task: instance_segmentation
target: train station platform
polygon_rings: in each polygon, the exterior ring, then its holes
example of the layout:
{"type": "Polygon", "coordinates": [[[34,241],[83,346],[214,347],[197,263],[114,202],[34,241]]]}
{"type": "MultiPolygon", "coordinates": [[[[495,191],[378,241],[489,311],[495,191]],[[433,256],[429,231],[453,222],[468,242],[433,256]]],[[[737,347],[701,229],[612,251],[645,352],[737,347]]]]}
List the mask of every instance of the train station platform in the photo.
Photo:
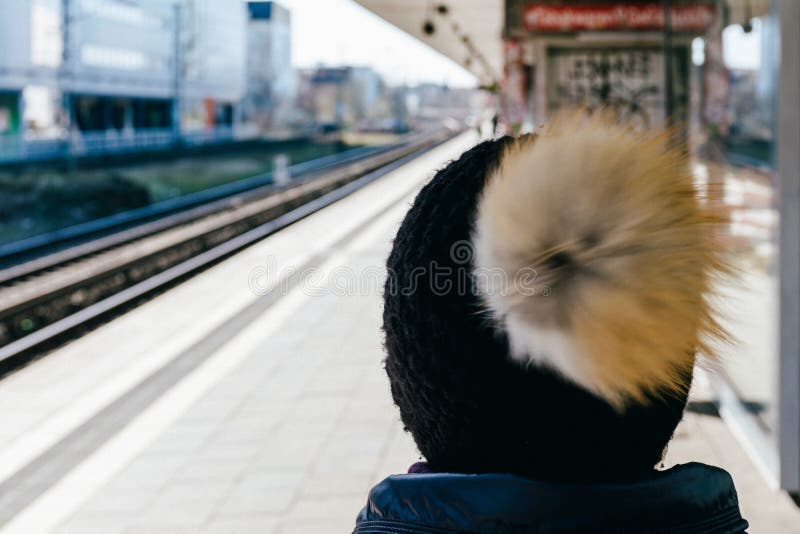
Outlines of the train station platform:
{"type": "MultiPolygon", "coordinates": [[[[0,533],[14,533],[264,533],[348,533],[371,485],[389,474],[403,472],[420,457],[398,418],[382,367],[380,323],[383,267],[393,233],[417,190],[435,171],[477,141],[469,132],[439,146],[340,201],[279,232],[128,313],[49,354],[0,382],[0,533]]],[[[798,532],[800,514],[788,496],[769,488],[715,411],[704,380],[699,379],[691,407],[670,448],[666,465],[700,460],[729,469],[738,485],[744,516],[751,521],[752,532],[798,532]]]]}

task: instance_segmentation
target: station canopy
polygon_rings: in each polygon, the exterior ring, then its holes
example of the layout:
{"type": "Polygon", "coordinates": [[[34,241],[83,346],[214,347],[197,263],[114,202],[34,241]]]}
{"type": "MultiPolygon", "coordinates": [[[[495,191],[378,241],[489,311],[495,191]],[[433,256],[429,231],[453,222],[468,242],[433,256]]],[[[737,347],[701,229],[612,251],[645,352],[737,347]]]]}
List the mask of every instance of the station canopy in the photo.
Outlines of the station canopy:
{"type": "Polygon", "coordinates": [[[504,0],[456,0],[442,1],[420,0],[355,0],[360,4],[395,26],[430,46],[469,70],[483,83],[489,84],[500,78],[502,73],[502,33],[504,17],[504,0]],[[430,22],[433,26],[426,26],[426,22],[430,22]]]}
{"type": "MultiPolygon", "coordinates": [[[[660,4],[660,1],[614,0],[548,0],[527,2],[502,0],[355,0],[360,4],[380,17],[435,49],[470,71],[484,84],[490,84],[502,78],[503,60],[503,44],[502,39],[506,5],[554,4],[563,6],[578,5],[660,4]]],[[[727,4],[728,24],[741,24],[753,17],[763,16],[769,12],[770,0],[723,0],[727,4]]],[[[682,2],[673,0],[674,5],[682,2]]]]}

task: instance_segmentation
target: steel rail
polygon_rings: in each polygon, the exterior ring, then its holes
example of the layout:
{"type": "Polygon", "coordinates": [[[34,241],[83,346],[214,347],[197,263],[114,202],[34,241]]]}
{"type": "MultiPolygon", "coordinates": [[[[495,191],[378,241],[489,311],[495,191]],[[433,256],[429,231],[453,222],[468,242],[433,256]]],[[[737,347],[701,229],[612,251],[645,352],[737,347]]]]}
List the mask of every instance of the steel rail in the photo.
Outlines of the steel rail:
{"type": "MultiPolygon", "coordinates": [[[[268,220],[264,221],[254,214],[235,221],[230,220],[221,228],[216,228],[213,232],[225,231],[226,226],[234,226],[225,240],[208,242],[209,231],[193,237],[187,241],[197,244],[189,257],[172,263],[162,264],[163,268],[152,271],[142,278],[120,286],[94,300],[56,317],[25,335],[14,338],[0,346],[0,374],[6,374],[18,365],[17,360],[25,360],[39,348],[59,342],[80,327],[97,321],[206,268],[265,237],[341,199],[452,137],[453,131],[436,133],[381,153],[379,162],[371,159],[369,170],[325,180],[326,176],[292,185],[281,193],[298,193],[287,203],[280,203],[281,210],[270,215],[268,220]],[[257,225],[242,224],[249,219],[260,221],[257,225]]],[[[62,294],[42,296],[11,311],[0,310],[0,325],[7,330],[10,323],[27,309],[46,307],[53,302],[52,298],[65,298],[62,294]]],[[[77,286],[68,289],[73,292],[123,273],[130,263],[111,272],[106,272],[88,277],[77,286]]],[[[181,242],[151,255],[156,262],[176,247],[186,247],[187,242],[181,242]]]]}

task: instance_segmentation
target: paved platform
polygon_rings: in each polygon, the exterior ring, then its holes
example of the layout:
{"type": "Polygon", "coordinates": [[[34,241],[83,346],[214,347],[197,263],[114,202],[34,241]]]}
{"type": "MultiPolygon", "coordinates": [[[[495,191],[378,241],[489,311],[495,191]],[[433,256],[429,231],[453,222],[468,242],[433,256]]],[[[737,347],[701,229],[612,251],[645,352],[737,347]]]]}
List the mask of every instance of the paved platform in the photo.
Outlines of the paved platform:
{"type": "MultiPolygon", "coordinates": [[[[418,188],[436,170],[476,141],[467,133],[400,168],[349,197],[267,239],[0,382],[0,533],[260,533],[349,532],[370,486],[390,473],[403,472],[419,457],[392,404],[381,363],[380,314],[383,265],[395,229],[418,188]]],[[[800,513],[787,496],[769,489],[719,418],[703,408],[705,389],[699,384],[695,407],[681,426],[667,458],[669,464],[697,460],[721,465],[733,472],[753,532],[800,532],[800,513]]]]}

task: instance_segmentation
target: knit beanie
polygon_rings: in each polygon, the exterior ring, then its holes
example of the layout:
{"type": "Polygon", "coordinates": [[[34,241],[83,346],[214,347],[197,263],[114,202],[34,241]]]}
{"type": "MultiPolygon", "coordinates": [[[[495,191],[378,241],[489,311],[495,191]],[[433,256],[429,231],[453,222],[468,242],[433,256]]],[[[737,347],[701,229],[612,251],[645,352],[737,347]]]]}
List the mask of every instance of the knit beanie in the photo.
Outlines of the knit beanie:
{"type": "Polygon", "coordinates": [[[668,147],[667,136],[636,133],[602,118],[561,118],[535,136],[485,140],[436,173],[418,195],[400,227],[387,263],[388,273],[384,298],[385,367],[402,420],[433,471],[464,473],[508,473],[552,482],[606,482],[638,480],[654,472],[683,413],[697,358],[713,359],[715,341],[726,338],[713,313],[713,290],[718,277],[726,273],[717,231],[724,218],[695,186],[682,150],[668,147]]]}

